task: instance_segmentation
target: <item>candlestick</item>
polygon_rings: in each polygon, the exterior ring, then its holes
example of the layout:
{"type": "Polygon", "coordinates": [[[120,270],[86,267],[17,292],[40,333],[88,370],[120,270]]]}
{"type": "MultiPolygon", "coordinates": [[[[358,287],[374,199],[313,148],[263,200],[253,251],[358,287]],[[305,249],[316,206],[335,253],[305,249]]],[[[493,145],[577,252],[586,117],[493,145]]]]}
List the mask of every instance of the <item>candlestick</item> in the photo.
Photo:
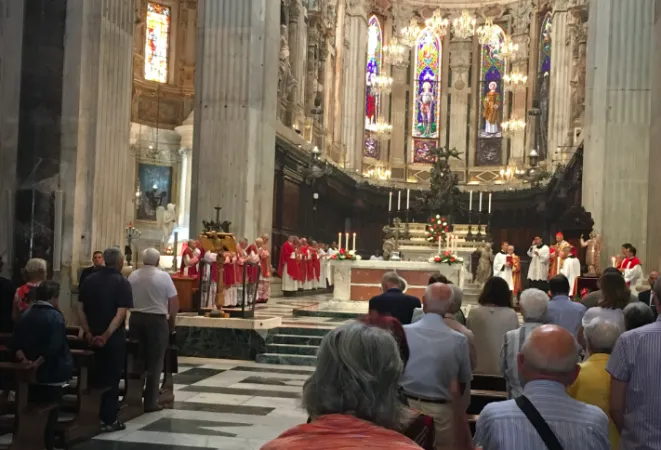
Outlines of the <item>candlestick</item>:
{"type": "Polygon", "coordinates": [[[440,257],[441,253],[441,236],[439,235],[437,239],[438,239],[438,254],[440,257]]]}
{"type": "Polygon", "coordinates": [[[473,190],[469,191],[469,211],[472,211],[472,206],[473,190]]]}
{"type": "Polygon", "coordinates": [[[490,193],[489,191],[488,206],[488,213],[491,214],[492,195],[491,191],[490,193]]]}
{"type": "Polygon", "coordinates": [[[407,189],[406,205],[406,209],[408,210],[410,206],[410,189],[407,189]]]}
{"type": "Polygon", "coordinates": [[[400,211],[401,209],[401,191],[402,190],[398,191],[398,198],[397,207],[397,211],[400,211]]]}
{"type": "Polygon", "coordinates": [[[611,257],[611,259],[612,267],[616,267],[616,259],[615,257],[611,257]]]}
{"type": "Polygon", "coordinates": [[[342,248],[342,234],[340,231],[338,234],[338,249],[342,248]]]}
{"type": "Polygon", "coordinates": [[[345,234],[345,249],[347,249],[348,251],[349,245],[349,234],[347,231],[345,234]]]}
{"type": "Polygon", "coordinates": [[[392,197],[393,195],[392,190],[389,194],[389,200],[388,211],[391,212],[392,210],[392,197]]]}
{"type": "Polygon", "coordinates": [[[479,193],[479,201],[478,212],[481,212],[482,210],[482,202],[483,194],[481,190],[479,193]]]}
{"type": "Polygon", "coordinates": [[[352,248],[353,246],[353,251],[357,250],[356,249],[356,239],[357,233],[354,232],[353,235],[353,243],[352,248]]]}

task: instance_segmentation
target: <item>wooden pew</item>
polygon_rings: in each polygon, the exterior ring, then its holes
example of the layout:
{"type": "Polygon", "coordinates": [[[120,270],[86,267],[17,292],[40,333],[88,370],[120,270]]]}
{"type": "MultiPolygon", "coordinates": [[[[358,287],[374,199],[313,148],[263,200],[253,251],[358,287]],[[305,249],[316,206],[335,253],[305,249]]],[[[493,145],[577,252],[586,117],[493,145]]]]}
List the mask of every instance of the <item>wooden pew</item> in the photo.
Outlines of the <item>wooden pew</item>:
{"type": "Polygon", "coordinates": [[[471,383],[471,401],[467,411],[469,426],[473,435],[475,432],[475,426],[480,413],[487,404],[499,401],[507,400],[506,384],[504,378],[500,376],[476,374],[474,374],[471,383]]]}

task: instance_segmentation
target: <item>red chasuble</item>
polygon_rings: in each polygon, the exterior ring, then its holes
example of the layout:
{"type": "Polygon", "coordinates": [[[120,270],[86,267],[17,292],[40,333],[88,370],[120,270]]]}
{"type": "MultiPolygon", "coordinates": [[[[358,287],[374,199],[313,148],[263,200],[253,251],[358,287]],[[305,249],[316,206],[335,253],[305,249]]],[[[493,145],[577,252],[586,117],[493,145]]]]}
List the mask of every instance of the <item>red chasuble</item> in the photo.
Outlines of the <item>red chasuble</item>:
{"type": "Polygon", "coordinates": [[[320,262],[318,254],[316,249],[313,249],[312,254],[312,262],[314,277],[318,282],[320,278],[320,262]]]}
{"type": "Polygon", "coordinates": [[[295,250],[294,246],[287,240],[283,245],[280,252],[279,259],[278,272],[282,278],[284,275],[285,265],[286,267],[287,273],[293,280],[298,280],[298,266],[296,260],[292,260],[292,254],[294,254],[295,250]]]}

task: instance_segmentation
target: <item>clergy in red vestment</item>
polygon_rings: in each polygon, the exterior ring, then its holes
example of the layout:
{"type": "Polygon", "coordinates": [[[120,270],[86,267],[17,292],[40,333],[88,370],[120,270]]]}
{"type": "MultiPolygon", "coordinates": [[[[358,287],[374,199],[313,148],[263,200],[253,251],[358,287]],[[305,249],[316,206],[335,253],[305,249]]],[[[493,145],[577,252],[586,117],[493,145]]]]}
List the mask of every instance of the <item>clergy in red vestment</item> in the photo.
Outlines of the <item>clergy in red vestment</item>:
{"type": "Polygon", "coordinates": [[[255,243],[257,247],[260,267],[260,276],[257,293],[257,303],[267,303],[269,298],[270,290],[270,278],[271,274],[270,261],[270,255],[262,238],[258,238],[255,243]]]}
{"type": "Polygon", "coordinates": [[[313,276],[312,279],[312,288],[315,289],[319,288],[321,267],[321,263],[319,255],[319,246],[316,241],[312,241],[310,248],[310,255],[312,271],[313,276]]]}
{"type": "Polygon", "coordinates": [[[313,278],[314,280],[313,266],[311,258],[311,254],[310,247],[306,239],[302,237],[301,241],[300,252],[302,258],[301,262],[302,270],[305,275],[302,280],[303,286],[303,290],[309,290],[313,289],[313,278]]]}
{"type": "Polygon", "coordinates": [[[299,271],[296,257],[295,236],[289,236],[288,240],[283,245],[280,250],[278,268],[278,272],[282,279],[282,288],[283,292],[295,293],[298,289],[299,271]]]}
{"type": "Polygon", "coordinates": [[[625,252],[625,257],[620,264],[619,270],[623,273],[627,285],[635,291],[637,283],[643,277],[642,265],[641,261],[636,257],[637,250],[632,244],[624,244],[623,248],[625,252]]]}
{"type": "Polygon", "coordinates": [[[198,275],[198,266],[199,260],[201,256],[201,250],[197,248],[197,242],[194,240],[189,240],[187,247],[183,250],[182,254],[182,258],[180,266],[180,273],[181,275],[197,277],[198,275]]]}

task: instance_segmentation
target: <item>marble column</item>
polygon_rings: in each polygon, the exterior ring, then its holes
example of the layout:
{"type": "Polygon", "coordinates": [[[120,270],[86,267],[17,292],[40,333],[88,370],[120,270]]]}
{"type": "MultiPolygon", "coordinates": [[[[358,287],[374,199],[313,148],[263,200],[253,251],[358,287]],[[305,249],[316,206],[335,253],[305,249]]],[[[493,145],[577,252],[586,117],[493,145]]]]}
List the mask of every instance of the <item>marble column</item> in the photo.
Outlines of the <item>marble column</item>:
{"type": "Polygon", "coordinates": [[[584,169],[583,174],[583,205],[592,215],[596,228],[603,233],[605,247],[602,252],[602,263],[607,265],[607,258],[617,253],[622,243],[629,242],[635,246],[646,270],[659,269],[661,246],[661,210],[658,206],[658,193],[661,187],[658,169],[661,165],[661,148],[657,145],[660,139],[661,93],[658,81],[661,75],[661,0],[591,0],[589,7],[584,169]]]}
{"type": "MultiPolygon", "coordinates": [[[[179,151],[182,159],[181,168],[181,181],[180,188],[183,194],[180,197],[179,203],[177,207],[179,214],[179,227],[183,227],[190,236],[190,211],[191,197],[192,175],[192,167],[193,163],[192,158],[194,127],[194,110],[189,115],[180,126],[174,128],[181,138],[180,143],[181,149],[179,151]]],[[[179,239],[183,239],[181,233],[179,239]]]]}
{"type": "Polygon", "coordinates": [[[348,170],[361,171],[364,142],[364,131],[365,123],[364,116],[366,87],[365,70],[367,62],[367,12],[368,4],[363,0],[347,0],[345,36],[349,44],[344,60],[344,86],[343,143],[346,147],[345,166],[348,170]]]}
{"type": "Polygon", "coordinates": [[[549,99],[548,150],[547,159],[550,160],[558,149],[565,151],[572,144],[571,113],[571,69],[572,55],[569,37],[569,14],[567,0],[561,0],[556,3],[553,13],[552,24],[552,42],[549,99]]]}
{"type": "Polygon", "coordinates": [[[4,263],[3,275],[8,276],[12,273],[14,200],[16,185],[20,89],[21,83],[21,63],[23,46],[19,44],[22,40],[23,30],[24,0],[0,0],[0,67],[0,132],[0,255],[4,263]]]}
{"type": "Polygon", "coordinates": [[[302,4],[302,0],[291,0],[289,8],[289,39],[288,43],[290,52],[290,59],[292,75],[298,84],[292,91],[289,98],[290,121],[302,130],[305,117],[304,107],[304,103],[306,88],[306,68],[307,40],[306,13],[305,9],[302,4]]]}
{"type": "Polygon", "coordinates": [[[60,189],[65,192],[62,246],[62,279],[67,287],[76,281],[78,267],[91,259],[92,252],[116,245],[123,247],[125,226],[133,217],[133,203],[135,187],[135,161],[129,151],[131,120],[130,106],[132,89],[133,32],[135,23],[134,6],[132,0],[69,0],[67,4],[62,115],[62,145],[60,179],[60,189]]]}
{"type": "Polygon", "coordinates": [[[201,222],[215,217],[214,207],[222,206],[221,219],[232,221],[231,230],[236,236],[252,239],[271,230],[272,222],[279,41],[279,3],[271,0],[199,0],[198,5],[198,42],[196,69],[196,102],[191,200],[191,233],[195,235],[200,232],[201,222]]]}
{"type": "MultiPolygon", "coordinates": [[[[452,166],[464,166],[468,156],[468,148],[467,144],[468,130],[466,126],[471,90],[469,87],[468,72],[470,67],[472,50],[472,42],[457,39],[452,41],[449,46],[450,57],[449,61],[451,72],[450,88],[448,90],[451,103],[450,112],[449,139],[449,148],[456,148],[461,156],[462,161],[452,161],[452,166]]],[[[445,146],[442,141],[440,145],[445,146]]]]}

